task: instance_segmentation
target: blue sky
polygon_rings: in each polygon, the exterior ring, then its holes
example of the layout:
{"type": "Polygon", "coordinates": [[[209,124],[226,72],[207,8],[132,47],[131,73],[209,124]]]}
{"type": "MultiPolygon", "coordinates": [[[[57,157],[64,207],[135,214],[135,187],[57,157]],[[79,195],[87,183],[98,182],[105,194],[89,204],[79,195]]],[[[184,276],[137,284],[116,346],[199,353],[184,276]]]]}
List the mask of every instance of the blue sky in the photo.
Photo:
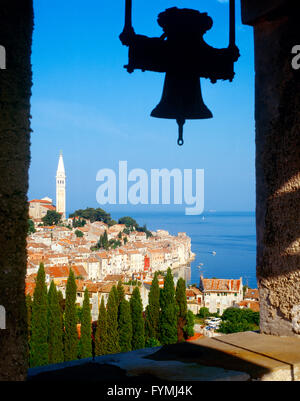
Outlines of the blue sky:
{"type": "MultiPolygon", "coordinates": [[[[128,169],[141,168],[149,171],[153,168],[205,169],[205,209],[214,209],[220,211],[254,211],[255,199],[254,154],[255,146],[254,123],[254,80],[253,37],[252,28],[241,25],[239,0],[237,7],[237,43],[240,49],[241,57],[235,67],[236,75],[233,83],[222,82],[212,85],[209,81],[201,80],[204,101],[213,113],[215,118],[208,120],[187,121],[185,128],[185,143],[183,147],[177,147],[177,127],[175,121],[152,118],[149,114],[159,101],[163,86],[164,74],[136,71],[129,75],[123,67],[127,62],[127,48],[122,46],[118,38],[124,23],[124,0],[109,2],[94,0],[79,1],[35,0],[35,24],[32,59],[33,69],[32,122],[32,136],[29,199],[50,196],[55,200],[55,179],[59,150],[63,151],[67,180],[67,210],[72,211],[78,208],[99,207],[96,201],[96,191],[99,185],[96,181],[97,170],[109,167],[117,172],[119,160],[128,160],[128,169]]],[[[211,45],[222,48],[228,46],[228,3],[215,0],[188,0],[184,1],[156,0],[149,2],[133,0],[133,22],[136,33],[159,37],[162,32],[156,21],[158,13],[171,6],[193,8],[207,12],[214,19],[214,26],[205,36],[205,40],[211,45]]],[[[106,206],[102,207],[112,212],[122,208],[118,205],[114,207],[106,206]]],[[[121,206],[124,211],[133,207],[121,206]]],[[[145,210],[148,206],[140,206],[139,210],[145,210]]]]}

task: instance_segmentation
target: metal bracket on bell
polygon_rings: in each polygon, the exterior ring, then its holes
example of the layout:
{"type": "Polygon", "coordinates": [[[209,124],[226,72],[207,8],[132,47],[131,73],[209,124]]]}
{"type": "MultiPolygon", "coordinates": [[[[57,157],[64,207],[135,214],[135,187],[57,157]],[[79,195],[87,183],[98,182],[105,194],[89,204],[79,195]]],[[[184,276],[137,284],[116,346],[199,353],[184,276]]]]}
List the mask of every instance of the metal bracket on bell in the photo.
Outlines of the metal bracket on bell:
{"type": "Polygon", "coordinates": [[[179,119],[176,120],[176,121],[178,125],[178,131],[179,133],[177,143],[180,147],[181,146],[184,144],[183,135],[183,127],[185,123],[185,119],[183,118],[179,119]]]}

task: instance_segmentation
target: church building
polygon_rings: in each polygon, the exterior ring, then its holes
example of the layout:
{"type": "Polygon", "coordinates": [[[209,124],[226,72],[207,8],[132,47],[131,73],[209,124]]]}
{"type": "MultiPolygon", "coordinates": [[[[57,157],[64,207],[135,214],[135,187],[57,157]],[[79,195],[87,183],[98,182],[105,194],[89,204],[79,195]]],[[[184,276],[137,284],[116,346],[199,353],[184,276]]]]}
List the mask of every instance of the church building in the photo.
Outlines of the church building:
{"type": "Polygon", "coordinates": [[[58,165],[56,176],[56,211],[62,214],[63,221],[66,217],[66,178],[64,165],[62,152],[60,152],[59,160],[58,165]]]}
{"type": "Polygon", "coordinates": [[[40,220],[46,215],[48,210],[53,210],[57,212],[62,214],[63,221],[66,217],[66,178],[64,165],[62,152],[60,152],[59,160],[57,169],[56,178],[56,208],[52,203],[52,199],[45,197],[41,199],[34,199],[29,202],[29,217],[35,220],[40,220]]]}

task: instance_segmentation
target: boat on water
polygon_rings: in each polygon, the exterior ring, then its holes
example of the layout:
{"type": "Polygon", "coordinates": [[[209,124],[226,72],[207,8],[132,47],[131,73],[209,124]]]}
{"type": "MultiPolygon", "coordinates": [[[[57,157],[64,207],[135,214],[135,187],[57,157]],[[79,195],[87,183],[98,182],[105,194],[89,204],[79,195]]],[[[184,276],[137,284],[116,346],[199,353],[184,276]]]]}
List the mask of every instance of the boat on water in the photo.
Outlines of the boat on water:
{"type": "Polygon", "coordinates": [[[216,251],[212,251],[212,253],[211,251],[212,255],[216,256],[214,255],[216,255],[216,251]]]}
{"type": "Polygon", "coordinates": [[[200,269],[201,269],[204,264],[203,263],[198,263],[200,264],[196,267],[200,269]]]}

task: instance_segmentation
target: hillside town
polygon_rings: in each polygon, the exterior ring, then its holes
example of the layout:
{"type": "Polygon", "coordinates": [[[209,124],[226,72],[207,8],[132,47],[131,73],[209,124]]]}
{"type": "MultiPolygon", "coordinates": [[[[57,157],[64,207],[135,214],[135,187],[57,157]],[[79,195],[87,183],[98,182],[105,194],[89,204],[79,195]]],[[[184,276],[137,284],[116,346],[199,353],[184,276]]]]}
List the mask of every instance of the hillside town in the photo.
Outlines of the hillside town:
{"type": "MultiPolygon", "coordinates": [[[[67,280],[71,268],[76,278],[77,292],[76,305],[82,306],[84,291],[88,288],[93,321],[97,320],[100,303],[102,296],[106,304],[110,291],[120,280],[123,284],[126,300],[130,300],[134,287],[138,284],[140,292],[144,310],[148,304],[148,297],[155,271],[159,273],[159,286],[163,289],[164,281],[164,276],[168,268],[172,270],[187,269],[195,256],[191,249],[191,239],[185,232],[180,232],[176,235],[171,235],[167,230],[147,231],[136,231],[137,227],[131,227],[115,222],[109,225],[103,221],[92,221],[85,219],[84,224],[80,224],[83,220],[78,216],[66,217],[66,196],[65,189],[66,179],[62,153],[60,153],[56,179],[56,206],[54,206],[51,198],[34,199],[29,202],[29,215],[33,228],[27,238],[27,259],[26,294],[33,295],[39,266],[42,262],[45,268],[47,287],[52,280],[65,297],[67,280]],[[60,214],[61,220],[59,224],[45,225],[45,216],[52,212],[60,214]],[[98,241],[105,236],[108,243],[118,244],[117,246],[105,247],[98,241]]],[[[197,315],[201,308],[207,308],[210,313],[222,314],[229,307],[249,308],[258,311],[258,297],[255,289],[252,295],[244,293],[242,279],[206,279],[201,276],[200,282],[195,285],[189,285],[186,291],[188,309],[197,315]]],[[[175,285],[178,278],[174,277],[175,285]]]]}
{"type": "MultiPolygon", "coordinates": [[[[78,303],[81,304],[81,292],[87,287],[92,294],[91,298],[97,297],[99,304],[101,295],[108,294],[112,286],[120,280],[124,283],[138,281],[142,284],[140,288],[143,302],[145,308],[148,297],[148,291],[154,272],[158,271],[163,272],[169,267],[173,269],[185,266],[194,258],[191,248],[191,239],[184,233],[180,233],[176,236],[170,235],[167,231],[161,230],[151,232],[152,236],[148,238],[145,232],[131,231],[128,235],[122,232],[126,229],[125,224],[116,224],[110,227],[102,222],[87,222],[84,227],[70,228],[63,226],[39,226],[39,219],[35,219],[35,232],[28,236],[27,245],[28,258],[26,284],[27,292],[32,293],[36,276],[40,263],[44,264],[47,279],[50,285],[51,279],[64,293],[70,267],[74,272],[77,279],[78,293],[78,303]],[[98,238],[106,232],[108,241],[112,239],[119,240],[123,245],[115,249],[101,249],[94,251],[90,249],[98,243],[98,238]],[[78,237],[78,231],[83,235],[78,237]]],[[[74,219],[68,219],[67,223],[71,225],[74,219]]],[[[95,316],[98,315],[97,305],[94,310],[95,316]]],[[[129,295],[131,286],[125,287],[129,295]]],[[[35,204],[39,203],[34,199],[35,204]]],[[[44,205],[45,201],[40,202],[44,205]]]]}

